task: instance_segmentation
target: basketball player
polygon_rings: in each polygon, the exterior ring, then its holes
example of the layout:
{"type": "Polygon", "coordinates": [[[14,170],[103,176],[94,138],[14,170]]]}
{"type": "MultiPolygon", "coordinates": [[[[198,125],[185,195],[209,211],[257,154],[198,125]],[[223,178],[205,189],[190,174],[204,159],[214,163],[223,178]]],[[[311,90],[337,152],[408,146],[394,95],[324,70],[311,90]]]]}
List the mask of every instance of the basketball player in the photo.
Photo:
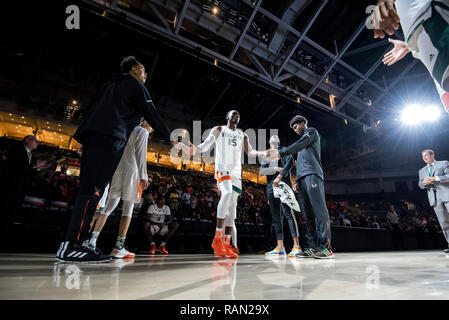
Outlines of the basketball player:
{"type": "Polygon", "coordinates": [[[157,248],[157,252],[158,251],[163,254],[168,254],[168,251],[166,249],[166,244],[175,233],[180,225],[176,222],[174,222],[171,213],[169,206],[165,205],[165,199],[160,193],[157,199],[157,203],[149,206],[147,213],[144,217],[144,229],[150,243],[150,249],[149,253],[154,255],[156,251],[156,245],[153,238],[153,235],[158,234],[163,236],[163,240],[157,248]]]}
{"type": "Polygon", "coordinates": [[[136,127],[131,134],[122,157],[114,174],[110,185],[109,192],[104,209],[100,213],[90,238],[89,245],[92,249],[96,249],[96,242],[101,231],[109,216],[119,204],[120,199],[123,199],[122,213],[116,245],[109,256],[114,258],[134,258],[135,254],[130,252],[125,249],[124,245],[128,229],[131,221],[134,205],[134,203],[141,201],[141,191],[146,189],[148,185],[147,165],[146,161],[148,136],[153,130],[145,120],[141,125],[136,127]]]}
{"type": "Polygon", "coordinates": [[[423,63],[435,81],[436,87],[446,111],[449,112],[449,0],[380,0],[372,15],[372,22],[374,26],[374,38],[384,38],[386,33],[391,36],[401,25],[405,40],[403,41],[389,39],[390,43],[394,44],[394,49],[387,53],[384,58],[384,63],[389,66],[403,58],[409,52],[423,63]]]}
{"type": "Polygon", "coordinates": [[[239,112],[235,110],[231,110],[226,114],[227,125],[214,127],[207,138],[202,144],[195,146],[191,143],[190,155],[192,156],[197,152],[201,153],[206,152],[215,144],[215,177],[221,194],[219,203],[217,209],[217,225],[214,239],[212,243],[212,247],[216,256],[226,256],[235,258],[239,257],[232,249],[230,242],[232,234],[236,212],[238,196],[242,193],[241,169],[242,149],[250,156],[264,156],[264,152],[260,152],[253,149],[249,142],[248,136],[244,134],[242,130],[237,128],[240,118],[239,112]],[[224,243],[223,240],[223,227],[225,228],[224,233],[224,243]]]}

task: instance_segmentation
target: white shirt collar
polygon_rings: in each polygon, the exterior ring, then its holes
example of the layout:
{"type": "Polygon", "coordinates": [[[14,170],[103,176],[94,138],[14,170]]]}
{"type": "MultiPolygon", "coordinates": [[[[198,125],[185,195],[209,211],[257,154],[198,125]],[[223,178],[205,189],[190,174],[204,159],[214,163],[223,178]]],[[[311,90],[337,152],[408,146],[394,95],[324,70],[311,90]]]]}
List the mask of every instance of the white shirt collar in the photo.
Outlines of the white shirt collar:
{"type": "Polygon", "coordinates": [[[428,167],[430,167],[430,165],[435,165],[436,164],[436,160],[434,160],[431,164],[427,164],[428,167]]]}
{"type": "Polygon", "coordinates": [[[28,155],[29,154],[32,152],[25,146],[24,146],[27,151],[28,155]]]}

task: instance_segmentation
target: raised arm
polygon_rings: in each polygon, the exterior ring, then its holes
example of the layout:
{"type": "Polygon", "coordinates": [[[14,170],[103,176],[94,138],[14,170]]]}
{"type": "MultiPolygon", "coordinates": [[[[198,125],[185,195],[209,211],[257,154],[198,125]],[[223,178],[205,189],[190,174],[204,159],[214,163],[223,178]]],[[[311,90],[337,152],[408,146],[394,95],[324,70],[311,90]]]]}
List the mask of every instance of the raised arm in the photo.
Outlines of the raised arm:
{"type": "Polygon", "coordinates": [[[212,146],[215,142],[221,132],[221,126],[217,126],[213,127],[207,138],[206,138],[204,142],[197,146],[196,146],[191,143],[190,144],[191,148],[190,150],[190,154],[193,155],[196,153],[203,153],[208,151],[212,146]]]}
{"type": "Polygon", "coordinates": [[[294,143],[287,147],[284,147],[278,150],[281,157],[282,156],[297,154],[300,151],[316,141],[318,138],[318,133],[315,129],[311,130],[308,129],[300,139],[294,143]]]}
{"type": "Polygon", "coordinates": [[[247,134],[244,134],[244,149],[246,153],[249,157],[255,157],[260,156],[265,157],[265,151],[258,151],[253,149],[249,141],[247,134]]]}
{"type": "Polygon", "coordinates": [[[171,142],[170,137],[170,131],[163,120],[160,115],[156,110],[155,106],[149,94],[147,89],[143,86],[137,84],[134,86],[135,94],[135,103],[136,107],[143,116],[144,118],[161,138],[167,142],[171,142]]]}

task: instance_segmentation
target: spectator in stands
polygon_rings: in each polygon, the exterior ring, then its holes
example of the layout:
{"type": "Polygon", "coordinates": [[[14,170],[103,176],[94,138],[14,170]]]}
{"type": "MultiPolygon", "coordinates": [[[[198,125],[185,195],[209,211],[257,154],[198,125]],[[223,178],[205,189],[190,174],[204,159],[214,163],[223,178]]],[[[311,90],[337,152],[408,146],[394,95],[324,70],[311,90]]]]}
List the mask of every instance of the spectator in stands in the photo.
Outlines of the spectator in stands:
{"type": "Polygon", "coordinates": [[[399,250],[401,249],[405,249],[405,247],[402,236],[401,229],[399,225],[399,217],[394,205],[390,205],[387,213],[386,218],[392,231],[393,241],[394,247],[399,250]]]}
{"type": "Polygon", "coordinates": [[[176,212],[178,210],[179,206],[179,195],[175,188],[172,188],[171,192],[169,194],[169,206],[172,212],[176,212]]]}
{"type": "Polygon", "coordinates": [[[194,218],[196,217],[197,208],[197,204],[198,202],[197,198],[195,194],[191,194],[190,207],[191,205],[191,211],[194,218]]]}
{"type": "Polygon", "coordinates": [[[24,137],[21,145],[16,146],[8,153],[5,166],[5,176],[2,180],[1,193],[0,214],[1,232],[2,241],[0,241],[2,247],[0,250],[10,251],[9,242],[11,226],[18,211],[21,208],[31,180],[34,173],[33,169],[49,168],[49,164],[44,160],[37,160],[33,166],[32,152],[38,147],[38,137],[29,135],[24,137]]]}
{"type": "Polygon", "coordinates": [[[376,229],[380,229],[380,226],[378,222],[377,221],[377,217],[375,216],[373,216],[371,220],[371,227],[376,229]]]}
{"type": "Polygon", "coordinates": [[[153,239],[153,235],[158,234],[164,237],[162,243],[157,247],[157,251],[163,254],[168,254],[166,247],[167,243],[177,230],[179,226],[177,222],[173,222],[171,214],[170,209],[165,203],[165,198],[159,196],[158,199],[157,204],[152,204],[148,209],[147,213],[144,218],[144,228],[151,246],[150,250],[150,254],[155,254],[156,249],[156,245],[153,239]]]}

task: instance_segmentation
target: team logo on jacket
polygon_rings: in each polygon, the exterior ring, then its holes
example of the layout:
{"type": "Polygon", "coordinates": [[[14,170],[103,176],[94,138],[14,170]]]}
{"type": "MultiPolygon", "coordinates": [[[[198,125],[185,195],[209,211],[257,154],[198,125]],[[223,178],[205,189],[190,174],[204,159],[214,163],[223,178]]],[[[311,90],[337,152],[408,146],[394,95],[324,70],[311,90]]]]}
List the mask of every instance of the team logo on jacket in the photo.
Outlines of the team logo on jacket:
{"type": "Polygon", "coordinates": [[[317,186],[318,185],[313,183],[311,184],[312,188],[316,188],[317,186]]]}

